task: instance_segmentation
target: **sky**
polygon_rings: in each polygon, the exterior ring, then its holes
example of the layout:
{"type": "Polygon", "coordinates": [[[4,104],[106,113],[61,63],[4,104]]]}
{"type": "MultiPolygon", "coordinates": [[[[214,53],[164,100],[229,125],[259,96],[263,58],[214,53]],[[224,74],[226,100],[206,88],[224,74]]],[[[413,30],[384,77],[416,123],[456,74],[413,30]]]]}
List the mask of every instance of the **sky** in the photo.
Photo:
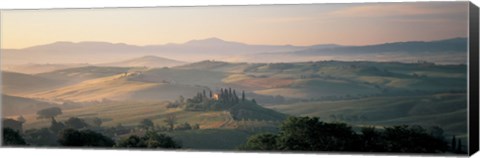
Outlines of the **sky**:
{"type": "Polygon", "coordinates": [[[409,3],[372,3],[292,5],[228,6],[194,7],[123,8],[95,9],[63,9],[41,10],[9,10],[1,12],[0,37],[2,49],[18,49],[61,41],[79,42],[84,41],[100,41],[116,43],[124,43],[136,45],[150,45],[172,43],[183,43],[190,40],[216,37],[225,40],[253,44],[286,45],[286,44],[302,46],[320,44],[363,45],[403,41],[428,41],[459,37],[466,37],[468,33],[468,2],[411,2],[409,3]]]}

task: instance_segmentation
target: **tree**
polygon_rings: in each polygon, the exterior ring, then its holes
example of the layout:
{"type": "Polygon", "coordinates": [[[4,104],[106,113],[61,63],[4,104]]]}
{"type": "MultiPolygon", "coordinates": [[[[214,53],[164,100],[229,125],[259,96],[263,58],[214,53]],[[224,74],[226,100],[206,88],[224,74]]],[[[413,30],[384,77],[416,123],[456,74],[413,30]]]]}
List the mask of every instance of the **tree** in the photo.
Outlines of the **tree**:
{"type": "Polygon", "coordinates": [[[349,151],[356,152],[360,151],[377,152],[390,152],[413,153],[432,153],[445,152],[448,148],[447,144],[442,138],[435,134],[427,133],[425,129],[420,126],[409,126],[405,125],[401,126],[385,127],[383,131],[377,130],[372,127],[362,128],[360,133],[353,132],[352,127],[342,123],[328,123],[320,121],[318,117],[289,117],[282,123],[278,134],[263,134],[251,136],[246,143],[241,149],[250,150],[275,150],[298,151],[349,151]]]}
{"type": "Polygon", "coordinates": [[[63,146],[79,147],[83,146],[102,147],[111,147],[115,144],[113,140],[112,139],[101,134],[90,130],[86,130],[80,131],[73,129],[66,129],[62,131],[61,131],[59,135],[58,142],[63,146]]]}
{"type": "Polygon", "coordinates": [[[185,99],[181,94],[178,99],[178,100],[180,104],[184,104],[185,100],[185,99]]]}
{"type": "Polygon", "coordinates": [[[52,132],[57,133],[59,132],[65,128],[65,125],[63,123],[59,122],[56,121],[54,117],[52,117],[51,124],[50,128],[49,128],[52,132]]]}
{"type": "Polygon", "coordinates": [[[382,139],[382,134],[379,130],[378,132],[374,127],[362,127],[361,130],[360,140],[361,144],[359,144],[360,150],[363,151],[372,152],[377,151],[375,152],[385,151],[384,146],[385,144],[382,139]]]}
{"type": "Polygon", "coordinates": [[[456,145],[456,139],[455,135],[453,136],[452,137],[451,146],[451,150],[454,151],[455,151],[457,146],[456,145]]]}
{"type": "Polygon", "coordinates": [[[245,94],[243,90],[242,93],[242,101],[245,101],[245,94]]]}
{"type": "Polygon", "coordinates": [[[90,126],[83,120],[79,118],[75,117],[71,117],[66,121],[65,122],[65,126],[69,128],[78,129],[86,128],[90,126]]]}
{"type": "Polygon", "coordinates": [[[49,108],[43,109],[37,112],[36,114],[38,115],[37,118],[38,119],[47,119],[53,117],[55,117],[61,114],[62,114],[62,110],[60,108],[56,107],[53,107],[49,108]]]}
{"type": "Polygon", "coordinates": [[[171,114],[167,115],[165,120],[163,121],[169,126],[169,130],[172,131],[173,131],[175,124],[176,124],[176,120],[177,120],[175,115],[174,114],[171,114]]]}
{"type": "Polygon", "coordinates": [[[19,118],[18,116],[16,120],[22,123],[22,124],[26,122],[26,119],[22,116],[24,115],[20,115],[19,118]]]}
{"type": "Polygon", "coordinates": [[[58,146],[59,144],[57,141],[57,133],[53,133],[55,132],[48,128],[42,128],[40,129],[30,129],[25,131],[25,140],[30,144],[34,146],[58,146]]]}
{"type": "Polygon", "coordinates": [[[127,138],[126,138],[119,140],[115,146],[116,147],[133,148],[144,148],[148,147],[146,146],[144,138],[142,138],[136,135],[132,135],[127,138]]]}
{"type": "Polygon", "coordinates": [[[350,126],[342,123],[324,123],[320,121],[318,117],[290,117],[282,123],[281,127],[281,131],[279,137],[279,145],[280,149],[285,150],[292,150],[315,151],[344,151],[351,150],[352,145],[353,141],[354,133],[350,126]]]}
{"type": "Polygon", "coordinates": [[[257,134],[250,137],[248,139],[245,145],[242,146],[241,149],[248,150],[276,150],[278,149],[277,144],[277,140],[278,136],[274,134],[268,133],[264,133],[262,134],[257,134]]]}
{"type": "Polygon", "coordinates": [[[10,128],[3,128],[3,134],[2,141],[2,145],[7,146],[20,146],[27,145],[24,139],[20,136],[19,132],[14,130],[10,128]]]}
{"type": "Polygon", "coordinates": [[[441,139],[445,139],[444,136],[444,130],[438,126],[433,126],[429,128],[429,131],[430,135],[436,138],[441,139]]]}
{"type": "Polygon", "coordinates": [[[21,133],[22,131],[23,133],[23,123],[19,121],[12,119],[8,118],[4,118],[3,120],[2,118],[2,124],[1,124],[3,128],[7,127],[21,133]]]}
{"type": "Polygon", "coordinates": [[[127,138],[121,139],[121,140],[117,142],[116,147],[135,148],[173,148],[173,149],[177,148],[181,148],[181,145],[180,145],[173,140],[173,138],[164,134],[160,134],[156,132],[152,131],[148,131],[143,137],[138,137],[140,136],[133,135],[127,138]]]}
{"type": "Polygon", "coordinates": [[[101,119],[97,117],[96,117],[94,118],[93,118],[92,122],[94,126],[99,127],[101,127],[102,122],[103,123],[102,119],[101,119]]]}
{"type": "Polygon", "coordinates": [[[239,101],[239,99],[236,93],[235,88],[233,91],[234,99],[235,103],[238,103],[239,101]]]}
{"type": "Polygon", "coordinates": [[[148,130],[149,129],[153,128],[154,126],[154,124],[152,120],[148,119],[145,119],[141,121],[140,126],[143,128],[148,130]]]}
{"type": "Polygon", "coordinates": [[[192,129],[200,129],[200,125],[197,123],[198,124],[194,124],[192,127],[192,129]]]}
{"type": "Polygon", "coordinates": [[[386,127],[384,132],[383,132],[386,143],[384,144],[388,145],[387,150],[389,152],[417,153],[430,153],[443,152],[448,149],[447,143],[443,139],[439,139],[427,133],[426,130],[419,126],[413,126],[404,125],[400,126],[386,127]]]}
{"type": "Polygon", "coordinates": [[[191,130],[192,128],[192,126],[187,122],[184,123],[179,125],[176,126],[178,127],[175,127],[175,130],[191,130]]]}

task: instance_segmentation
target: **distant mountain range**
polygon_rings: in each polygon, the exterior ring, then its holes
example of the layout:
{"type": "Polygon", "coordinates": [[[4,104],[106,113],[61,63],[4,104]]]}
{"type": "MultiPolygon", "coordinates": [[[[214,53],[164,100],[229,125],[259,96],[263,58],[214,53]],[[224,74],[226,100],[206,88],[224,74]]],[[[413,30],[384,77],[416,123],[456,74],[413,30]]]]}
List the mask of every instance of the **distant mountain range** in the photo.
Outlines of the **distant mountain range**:
{"type": "Polygon", "coordinates": [[[146,56],[155,56],[164,58],[161,62],[176,66],[178,61],[193,62],[204,60],[219,60],[233,62],[292,62],[316,60],[350,60],[351,55],[360,56],[360,58],[356,57],[353,59],[364,59],[376,61],[371,55],[383,55],[381,61],[386,60],[391,61],[400,60],[398,61],[422,60],[431,58],[435,58],[432,62],[447,60],[445,63],[462,63],[464,57],[457,54],[464,55],[466,62],[467,38],[457,38],[434,41],[419,41],[399,42],[362,46],[344,46],[332,44],[305,46],[279,45],[254,45],[237,42],[227,41],[217,38],[209,38],[200,40],[193,40],[180,44],[171,44],[139,46],[120,43],[96,42],[58,42],[21,49],[2,49],[2,65],[36,64],[79,63],[98,64],[109,63],[114,66],[125,64],[131,66],[139,65],[135,63],[150,62],[154,62],[158,59],[144,58],[138,58],[146,56]],[[416,55],[419,55],[419,59],[415,59],[416,55]],[[456,55],[458,59],[452,60],[456,55]],[[122,64],[117,62],[122,60],[122,64]],[[434,56],[439,54],[443,56],[434,56]],[[408,57],[408,60],[402,59],[408,57]]]}
{"type": "Polygon", "coordinates": [[[293,53],[300,54],[308,55],[321,54],[348,54],[352,53],[353,54],[366,53],[370,54],[383,53],[408,53],[414,55],[418,53],[437,53],[441,52],[448,53],[467,53],[467,42],[468,42],[466,38],[453,38],[449,39],[434,41],[427,41],[429,42],[421,41],[397,42],[372,45],[360,46],[341,46],[325,48],[317,48],[307,49],[299,51],[293,53]]]}

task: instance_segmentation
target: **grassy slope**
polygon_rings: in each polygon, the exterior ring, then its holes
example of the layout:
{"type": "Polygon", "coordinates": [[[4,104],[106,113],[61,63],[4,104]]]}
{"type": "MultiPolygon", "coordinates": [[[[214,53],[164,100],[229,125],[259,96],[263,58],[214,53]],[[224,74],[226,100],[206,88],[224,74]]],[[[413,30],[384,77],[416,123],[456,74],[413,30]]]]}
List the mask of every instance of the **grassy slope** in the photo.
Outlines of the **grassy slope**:
{"type": "Polygon", "coordinates": [[[39,110],[50,107],[57,106],[61,106],[56,104],[40,101],[33,99],[26,98],[13,96],[6,95],[2,95],[2,101],[1,105],[2,109],[1,108],[2,113],[2,117],[6,117],[19,115],[38,112],[37,111],[39,110]]]}
{"type": "Polygon", "coordinates": [[[114,67],[103,67],[91,66],[87,66],[85,67],[81,67],[75,68],[65,69],[49,72],[37,74],[35,76],[43,77],[44,78],[56,80],[60,80],[71,83],[76,83],[92,79],[104,77],[115,75],[125,73],[130,71],[141,70],[140,68],[136,68],[114,67]]]}
{"type": "Polygon", "coordinates": [[[329,96],[341,96],[374,95],[381,94],[386,88],[390,91],[403,91],[404,93],[408,91],[465,91],[466,85],[466,69],[465,65],[436,65],[420,63],[416,64],[367,62],[341,62],[335,61],[292,63],[260,64],[229,64],[221,62],[206,62],[196,63],[189,67],[185,66],[181,68],[221,71],[227,74],[222,81],[235,87],[253,91],[258,94],[267,95],[281,95],[285,97],[308,99],[329,96]]]}
{"type": "Polygon", "coordinates": [[[154,101],[170,100],[174,99],[181,95],[186,96],[193,96],[195,92],[202,91],[204,88],[196,86],[192,86],[176,84],[148,82],[140,82],[131,78],[138,78],[139,74],[133,73],[121,74],[89,80],[76,84],[48,91],[38,93],[31,95],[31,97],[48,99],[53,100],[66,100],[78,102],[91,101],[99,101],[104,99],[115,100],[127,100],[154,101]]]}
{"type": "Polygon", "coordinates": [[[412,124],[417,124],[427,126],[437,125],[445,129],[447,132],[457,134],[465,134],[467,125],[466,122],[466,96],[463,94],[440,94],[438,95],[402,97],[377,97],[354,100],[340,101],[327,101],[313,102],[297,103],[289,105],[284,105],[270,106],[270,108],[292,115],[313,116],[317,116],[324,120],[333,121],[344,121],[355,124],[362,125],[389,125],[412,124]]]}
{"type": "Polygon", "coordinates": [[[37,76],[19,73],[2,71],[2,93],[4,94],[17,95],[22,95],[30,93],[57,87],[62,84],[55,80],[37,76]]]}
{"type": "Polygon", "coordinates": [[[225,73],[221,72],[206,70],[194,70],[190,69],[188,70],[184,69],[172,68],[159,68],[153,69],[143,72],[142,75],[131,79],[135,81],[148,82],[157,82],[155,83],[163,82],[167,82],[175,84],[191,85],[204,86],[223,86],[222,78],[226,77],[225,73]]]}
{"type": "MultiPolygon", "coordinates": [[[[148,118],[152,120],[157,125],[166,125],[163,121],[168,114],[174,114],[177,119],[177,123],[182,123],[187,122],[191,124],[199,123],[201,128],[230,128],[234,127],[234,123],[232,123],[230,113],[222,112],[200,112],[184,111],[180,109],[166,109],[166,102],[126,102],[111,103],[100,105],[86,106],[73,109],[64,109],[63,114],[58,116],[56,120],[63,121],[71,117],[90,118],[97,117],[101,118],[104,122],[101,126],[115,126],[120,123],[126,126],[135,126],[139,124],[141,120],[148,118]]],[[[50,124],[50,120],[37,120],[36,115],[33,113],[29,115],[24,115],[27,121],[25,125],[26,128],[36,128],[48,126],[50,124]]]]}

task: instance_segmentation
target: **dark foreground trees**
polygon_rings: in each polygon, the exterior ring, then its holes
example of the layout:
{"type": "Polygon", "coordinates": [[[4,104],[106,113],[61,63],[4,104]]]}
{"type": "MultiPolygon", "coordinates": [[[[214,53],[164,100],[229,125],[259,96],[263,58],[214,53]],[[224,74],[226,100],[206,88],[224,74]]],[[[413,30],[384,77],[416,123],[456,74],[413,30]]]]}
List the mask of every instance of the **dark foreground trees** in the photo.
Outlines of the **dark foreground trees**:
{"type": "Polygon", "coordinates": [[[343,123],[327,123],[319,121],[317,117],[290,117],[281,125],[279,134],[258,134],[250,137],[247,142],[240,148],[246,150],[269,150],[304,151],[341,151],[364,152],[387,152],[410,153],[434,153],[445,152],[448,148],[446,141],[441,137],[430,134],[420,126],[401,126],[387,127],[383,130],[378,130],[374,128],[362,128],[359,133],[353,131],[353,128],[343,123]]]}
{"type": "Polygon", "coordinates": [[[10,128],[3,128],[2,145],[7,146],[20,146],[27,145],[24,139],[20,136],[19,132],[14,130],[10,128]]]}
{"type": "Polygon", "coordinates": [[[181,145],[180,145],[173,140],[173,138],[164,134],[160,134],[156,132],[152,131],[148,131],[145,135],[141,137],[134,135],[131,136],[127,138],[125,138],[121,140],[117,143],[116,147],[133,148],[170,148],[172,149],[181,148],[181,145]]]}
{"type": "Polygon", "coordinates": [[[111,147],[115,144],[113,140],[112,139],[101,134],[90,130],[78,130],[68,128],[60,132],[59,136],[58,141],[62,146],[79,147],[83,146],[98,147],[111,147]]]}
{"type": "MultiPolygon", "coordinates": [[[[19,131],[11,128],[3,128],[3,145],[12,146],[22,145],[43,146],[55,146],[78,147],[103,147],[107,148],[114,147],[115,141],[111,138],[103,134],[107,130],[100,128],[92,128],[81,119],[73,117],[64,122],[57,122],[54,117],[51,117],[51,125],[49,128],[33,129],[26,130],[22,135],[19,131]]],[[[142,136],[131,135],[130,137],[118,141],[116,147],[141,148],[181,148],[181,145],[174,141],[172,137],[164,134],[160,134],[153,131],[148,131],[142,136]]]]}

